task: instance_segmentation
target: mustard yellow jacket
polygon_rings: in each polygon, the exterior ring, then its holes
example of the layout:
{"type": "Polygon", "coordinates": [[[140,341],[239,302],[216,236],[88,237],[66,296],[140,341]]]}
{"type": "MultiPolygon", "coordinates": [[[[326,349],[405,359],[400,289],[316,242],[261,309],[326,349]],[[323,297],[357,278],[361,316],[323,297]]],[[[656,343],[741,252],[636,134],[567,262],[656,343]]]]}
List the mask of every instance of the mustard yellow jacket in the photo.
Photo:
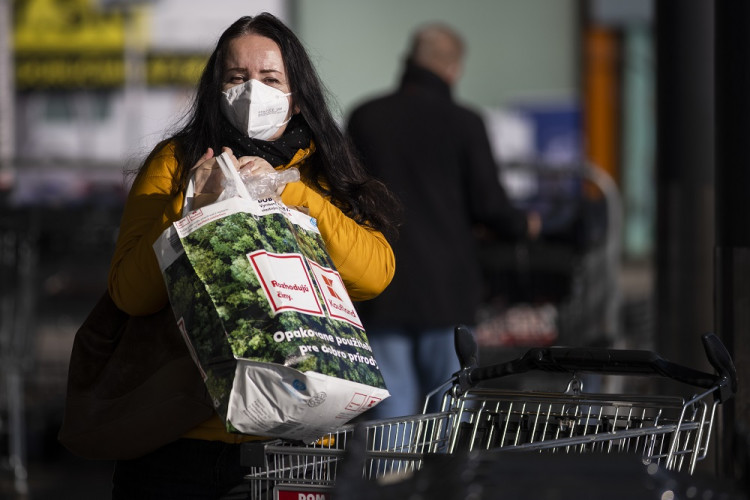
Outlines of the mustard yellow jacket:
{"type": "MultiPolygon", "coordinates": [[[[175,194],[173,187],[177,181],[177,161],[174,154],[174,144],[168,143],[153,155],[149,162],[136,178],[130,191],[123,213],[118,238],[110,267],[108,283],[109,292],[120,309],[132,315],[144,315],[156,312],[167,304],[168,296],[152,245],[166,228],[181,217],[184,195],[181,191],[175,194]]],[[[392,249],[381,233],[357,224],[318,192],[300,181],[287,185],[282,194],[282,200],[287,206],[305,207],[311,216],[315,218],[330,255],[346,286],[352,300],[361,301],[375,297],[387,287],[395,273],[395,261],[392,249]]],[[[238,443],[253,437],[227,433],[219,417],[215,416],[187,433],[185,437],[238,443]]],[[[304,172],[305,160],[312,152],[312,148],[299,150],[289,164],[277,168],[281,169],[296,165],[304,172]]]]}

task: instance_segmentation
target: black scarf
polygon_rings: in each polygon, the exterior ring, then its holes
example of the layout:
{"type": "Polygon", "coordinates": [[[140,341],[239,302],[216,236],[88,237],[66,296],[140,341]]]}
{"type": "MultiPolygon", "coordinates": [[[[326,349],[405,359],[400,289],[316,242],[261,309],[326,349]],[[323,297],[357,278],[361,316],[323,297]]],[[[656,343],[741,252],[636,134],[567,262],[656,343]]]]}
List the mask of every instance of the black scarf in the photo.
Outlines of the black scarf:
{"type": "Polygon", "coordinates": [[[274,167],[285,165],[294,157],[298,150],[310,147],[312,132],[303,117],[298,114],[292,117],[281,137],[273,141],[268,141],[253,139],[237,130],[222,114],[220,129],[222,140],[222,145],[231,148],[233,153],[236,157],[245,156],[258,156],[266,160],[274,167]]]}

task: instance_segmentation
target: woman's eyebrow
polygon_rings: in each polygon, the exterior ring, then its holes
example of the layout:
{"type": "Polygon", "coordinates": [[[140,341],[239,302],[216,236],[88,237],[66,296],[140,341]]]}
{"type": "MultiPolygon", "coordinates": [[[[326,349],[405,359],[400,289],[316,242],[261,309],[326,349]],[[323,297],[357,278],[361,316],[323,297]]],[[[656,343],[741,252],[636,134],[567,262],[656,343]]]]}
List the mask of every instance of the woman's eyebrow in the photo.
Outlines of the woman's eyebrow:
{"type": "MultiPolygon", "coordinates": [[[[247,70],[246,68],[242,67],[231,67],[225,69],[225,72],[246,72],[247,70]]],[[[277,69],[269,68],[265,69],[258,70],[260,71],[258,72],[262,74],[277,73],[282,73],[282,71],[277,69]]]]}

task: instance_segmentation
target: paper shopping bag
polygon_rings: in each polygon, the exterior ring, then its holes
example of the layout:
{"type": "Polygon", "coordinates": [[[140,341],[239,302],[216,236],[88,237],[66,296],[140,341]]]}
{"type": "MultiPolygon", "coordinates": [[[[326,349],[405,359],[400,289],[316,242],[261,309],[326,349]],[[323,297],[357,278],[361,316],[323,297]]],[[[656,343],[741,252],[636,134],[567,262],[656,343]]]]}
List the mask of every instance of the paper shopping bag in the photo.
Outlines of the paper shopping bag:
{"type": "Polygon", "coordinates": [[[312,441],[372,407],[389,395],[371,350],[364,329],[341,278],[327,252],[314,218],[289,208],[273,198],[254,200],[245,190],[227,156],[218,157],[227,178],[233,180],[240,195],[191,211],[166,230],[154,244],[176,321],[201,372],[216,409],[229,431],[312,441]]]}

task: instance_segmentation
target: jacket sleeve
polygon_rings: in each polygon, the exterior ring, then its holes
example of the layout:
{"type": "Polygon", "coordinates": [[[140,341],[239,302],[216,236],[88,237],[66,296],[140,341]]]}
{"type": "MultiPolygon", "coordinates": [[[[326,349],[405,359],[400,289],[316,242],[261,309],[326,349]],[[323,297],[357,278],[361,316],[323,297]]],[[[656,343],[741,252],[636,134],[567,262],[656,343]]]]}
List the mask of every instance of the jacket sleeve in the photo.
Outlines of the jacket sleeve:
{"type": "Polygon", "coordinates": [[[395,271],[395,260],[393,252],[385,237],[379,232],[362,226],[347,216],[319,193],[299,181],[287,185],[282,194],[282,201],[289,206],[308,207],[311,216],[316,218],[318,226],[329,253],[346,286],[352,300],[359,301],[370,299],[380,294],[388,285],[392,279],[395,271]]]}
{"type": "Polygon", "coordinates": [[[157,312],[167,304],[168,300],[166,289],[153,248],[153,244],[167,227],[180,217],[183,200],[182,192],[175,195],[172,188],[177,169],[177,162],[173,154],[173,146],[167,145],[150,159],[145,167],[137,176],[129,193],[124,209],[118,237],[110,267],[108,281],[108,288],[112,298],[119,308],[131,315],[143,315],[157,312]]]}

